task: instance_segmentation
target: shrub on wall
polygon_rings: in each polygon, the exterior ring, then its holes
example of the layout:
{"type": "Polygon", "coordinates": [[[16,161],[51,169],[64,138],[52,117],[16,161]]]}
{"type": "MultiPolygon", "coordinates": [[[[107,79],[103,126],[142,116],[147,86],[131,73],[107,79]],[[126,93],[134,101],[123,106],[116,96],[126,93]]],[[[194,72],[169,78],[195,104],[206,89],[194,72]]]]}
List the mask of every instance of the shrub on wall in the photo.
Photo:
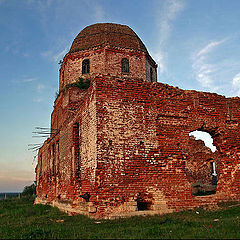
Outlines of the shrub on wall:
{"type": "Polygon", "coordinates": [[[75,82],[70,84],[67,84],[66,87],[68,89],[71,87],[76,87],[80,89],[88,89],[90,85],[90,81],[91,83],[90,79],[87,79],[79,78],[78,81],[75,82]]]}

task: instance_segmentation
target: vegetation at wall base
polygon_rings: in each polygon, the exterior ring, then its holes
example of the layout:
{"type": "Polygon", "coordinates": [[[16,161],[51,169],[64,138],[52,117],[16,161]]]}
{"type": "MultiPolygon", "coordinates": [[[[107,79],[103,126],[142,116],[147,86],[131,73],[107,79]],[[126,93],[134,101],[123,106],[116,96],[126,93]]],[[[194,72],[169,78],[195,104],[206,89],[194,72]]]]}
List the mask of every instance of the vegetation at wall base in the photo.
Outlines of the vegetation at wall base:
{"type": "Polygon", "coordinates": [[[140,217],[135,217],[112,220],[95,220],[82,215],[73,216],[69,216],[55,208],[45,205],[33,205],[33,197],[26,196],[20,199],[16,198],[12,198],[0,201],[0,238],[7,239],[76,239],[111,238],[122,239],[126,238],[137,239],[150,239],[156,238],[171,239],[184,239],[189,238],[197,239],[201,238],[210,239],[240,239],[240,205],[233,202],[222,204],[220,209],[214,211],[198,209],[180,212],[170,214],[140,217]]]}

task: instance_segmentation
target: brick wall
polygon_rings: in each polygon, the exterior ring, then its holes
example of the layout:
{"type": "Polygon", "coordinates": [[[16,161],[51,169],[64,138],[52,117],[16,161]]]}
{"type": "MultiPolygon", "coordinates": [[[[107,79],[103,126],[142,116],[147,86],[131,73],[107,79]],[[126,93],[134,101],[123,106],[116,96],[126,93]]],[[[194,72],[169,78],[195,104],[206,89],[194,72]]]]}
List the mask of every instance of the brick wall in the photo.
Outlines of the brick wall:
{"type": "Polygon", "coordinates": [[[218,176],[217,194],[210,196],[217,201],[235,196],[239,199],[239,194],[236,190],[239,186],[239,151],[232,145],[239,146],[239,111],[237,107],[240,102],[238,98],[232,100],[216,94],[191,91],[185,91],[166,85],[158,83],[148,83],[133,79],[123,80],[109,77],[110,78],[97,78],[97,108],[98,128],[97,135],[99,188],[98,193],[102,199],[100,211],[115,214],[121,214],[121,206],[128,201],[133,203],[124,210],[130,212],[136,207],[136,196],[143,195],[142,199],[150,204],[150,209],[162,212],[174,209],[178,210],[207,203],[211,204],[215,200],[206,200],[207,197],[196,197],[192,195],[192,184],[200,179],[203,184],[211,184],[211,175],[210,162],[215,160],[218,176]],[[198,141],[191,139],[189,133],[195,130],[202,130],[210,133],[218,150],[216,153],[212,153],[198,141]],[[231,154],[223,150],[234,149],[231,154]],[[229,118],[234,119],[234,124],[229,122],[229,118]]]}
{"type": "Polygon", "coordinates": [[[157,77],[156,66],[152,63],[150,61],[147,56],[144,52],[128,49],[124,49],[117,47],[111,47],[107,46],[103,48],[98,48],[74,53],[70,53],[65,56],[64,61],[61,67],[59,77],[59,90],[61,91],[66,85],[77,81],[79,77],[88,78],[98,75],[108,75],[115,76],[139,78],[144,79],[144,81],[150,81],[150,67],[152,67],[153,73],[153,81],[156,81],[157,77]],[[82,62],[85,58],[90,60],[90,73],[82,74],[82,62]],[[129,61],[129,73],[122,73],[121,62],[122,58],[127,58],[129,61]],[[64,86],[63,83],[63,73],[64,75],[64,86]]]}
{"type": "Polygon", "coordinates": [[[80,90],[73,88],[61,93],[55,104],[55,109],[51,119],[56,119],[56,114],[62,108],[60,120],[52,120],[52,129],[60,125],[60,132],[48,139],[40,151],[37,169],[37,202],[49,202],[63,210],[69,212],[83,213],[94,217],[107,217],[135,215],[143,211],[135,211],[141,208],[141,203],[146,209],[145,213],[152,214],[168,212],[205,205],[214,205],[219,201],[232,199],[239,200],[239,173],[240,169],[239,156],[239,116],[239,98],[227,98],[216,94],[193,91],[186,91],[160,83],[150,83],[138,78],[100,76],[96,77],[92,76],[90,89],[86,90],[80,90]],[[206,185],[211,185],[211,161],[216,162],[216,168],[218,181],[216,194],[201,197],[193,195],[193,185],[199,181],[206,185]],[[188,134],[195,130],[202,130],[210,133],[218,150],[214,154],[200,141],[195,140],[188,134]],[[90,194],[89,203],[80,195],[90,194]],[[80,125],[76,132],[76,123],[80,125]],[[53,154],[53,143],[55,147],[55,154],[53,154]]]}

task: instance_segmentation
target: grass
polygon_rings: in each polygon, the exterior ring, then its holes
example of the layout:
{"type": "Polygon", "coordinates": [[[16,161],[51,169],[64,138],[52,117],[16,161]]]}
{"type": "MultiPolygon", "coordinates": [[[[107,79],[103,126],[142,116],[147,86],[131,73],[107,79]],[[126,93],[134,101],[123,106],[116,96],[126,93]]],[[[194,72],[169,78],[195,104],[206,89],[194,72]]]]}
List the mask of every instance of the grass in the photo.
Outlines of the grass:
{"type": "Polygon", "coordinates": [[[130,239],[163,238],[170,239],[179,238],[184,239],[195,238],[218,238],[222,239],[231,238],[240,238],[240,206],[234,206],[234,203],[222,204],[220,209],[213,211],[200,209],[169,214],[158,216],[158,215],[146,217],[135,217],[113,220],[95,220],[81,215],[75,216],[69,216],[55,208],[45,205],[33,205],[33,200],[26,198],[21,199],[14,198],[0,201],[0,239],[80,239],[78,238],[91,239],[103,238],[130,239]]]}

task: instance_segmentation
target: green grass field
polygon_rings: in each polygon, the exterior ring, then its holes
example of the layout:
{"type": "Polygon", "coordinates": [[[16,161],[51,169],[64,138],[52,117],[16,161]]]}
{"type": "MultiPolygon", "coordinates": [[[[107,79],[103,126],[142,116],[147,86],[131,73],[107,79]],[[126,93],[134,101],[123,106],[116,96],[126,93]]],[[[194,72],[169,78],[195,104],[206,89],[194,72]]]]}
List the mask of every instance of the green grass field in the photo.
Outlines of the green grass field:
{"type": "Polygon", "coordinates": [[[82,238],[93,239],[100,238],[133,239],[138,238],[142,239],[151,238],[165,238],[169,239],[178,238],[222,238],[236,238],[240,239],[240,206],[231,206],[237,203],[230,203],[222,205],[220,209],[213,211],[200,209],[169,214],[158,216],[160,215],[145,217],[135,217],[113,220],[95,220],[81,215],[75,216],[69,216],[52,207],[43,205],[33,205],[33,200],[29,199],[18,199],[14,198],[0,201],[0,238],[23,239],[42,239],[46,238],[57,239],[73,239],[82,238]]]}

